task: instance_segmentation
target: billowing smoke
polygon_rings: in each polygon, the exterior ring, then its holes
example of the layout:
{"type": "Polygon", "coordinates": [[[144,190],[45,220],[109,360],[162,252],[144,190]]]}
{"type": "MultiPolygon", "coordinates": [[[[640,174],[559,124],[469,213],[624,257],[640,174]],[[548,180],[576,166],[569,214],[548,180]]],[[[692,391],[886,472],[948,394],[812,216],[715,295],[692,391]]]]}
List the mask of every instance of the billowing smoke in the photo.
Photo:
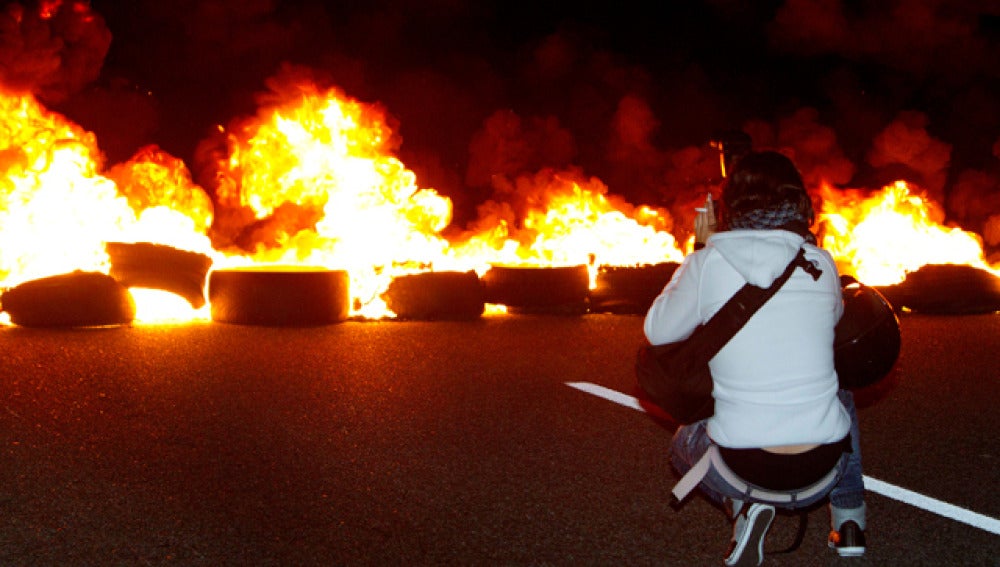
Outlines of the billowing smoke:
{"type": "MultiPolygon", "coordinates": [[[[903,113],[876,136],[868,155],[868,162],[877,169],[883,168],[892,172],[891,177],[912,181],[925,190],[932,199],[939,203],[945,203],[944,194],[951,154],[951,145],[935,139],[927,132],[928,118],[924,114],[912,111],[903,113]],[[902,169],[894,169],[895,165],[902,169]]],[[[892,182],[886,177],[886,183],[892,182]]]]}
{"type": "Polygon", "coordinates": [[[824,181],[837,186],[847,185],[853,179],[856,168],[844,155],[834,129],[819,122],[819,113],[815,108],[808,107],[797,110],[788,116],[779,118],[775,124],[760,120],[752,120],[744,125],[743,130],[750,135],[756,148],[782,151],[791,157],[799,168],[807,185],[814,188],[824,181]]]}
{"type": "Polygon", "coordinates": [[[777,4],[710,0],[637,8],[573,6],[562,10],[518,3],[385,0],[359,4],[291,1],[215,2],[136,0],[126,3],[76,0],[32,5],[8,4],[0,24],[0,81],[7,87],[32,91],[93,131],[113,161],[128,159],[141,146],[152,142],[193,165],[197,149],[220,125],[257,112],[256,95],[286,62],[313,69],[352,97],[383,105],[398,125],[400,159],[417,174],[421,186],[433,188],[454,200],[456,223],[476,223],[482,215],[515,214],[519,190],[550,173],[564,171],[599,181],[625,202],[669,208],[678,226],[689,225],[690,207],[719,183],[718,155],[707,145],[717,131],[740,128],[752,136],[755,147],[777,149],[791,154],[811,185],[876,189],[901,177],[946,207],[946,221],[982,233],[987,246],[1000,246],[998,137],[1000,130],[1000,5],[990,1],[902,0],[866,4],[841,0],[786,0],[777,4]]]}
{"type": "Polygon", "coordinates": [[[996,151],[990,152],[1000,130],[1000,108],[996,94],[1000,69],[995,63],[1000,59],[1000,3],[984,1],[952,2],[945,0],[897,0],[875,3],[854,3],[837,0],[788,0],[778,9],[767,33],[773,50],[798,60],[813,59],[830,69],[821,83],[834,101],[834,112],[827,121],[855,145],[869,144],[856,156],[859,176],[854,182],[874,186],[899,178],[918,184],[928,195],[946,207],[947,221],[983,234],[987,246],[997,246],[999,240],[996,191],[1000,181],[996,151]]]}
{"type": "Polygon", "coordinates": [[[983,34],[983,18],[1000,16],[1000,5],[987,1],[957,2],[946,0],[893,0],[885,2],[859,4],[838,0],[787,0],[778,10],[769,28],[769,38],[776,49],[804,56],[834,55],[858,62],[868,62],[918,77],[946,77],[955,85],[984,74],[996,77],[1000,72],[995,63],[998,53],[995,39],[983,34]]]}
{"type": "Polygon", "coordinates": [[[465,178],[466,185],[474,188],[493,187],[497,177],[512,177],[522,173],[540,170],[546,166],[559,168],[571,166],[576,155],[575,140],[570,132],[561,126],[555,117],[532,117],[523,119],[511,110],[501,110],[488,117],[480,130],[473,135],[469,147],[469,160],[465,178]]]}
{"type": "Polygon", "coordinates": [[[0,16],[0,84],[16,92],[33,94],[42,101],[49,104],[61,103],[98,78],[113,36],[99,13],[95,13],[84,0],[49,1],[35,8],[17,3],[8,3],[0,16]]]}

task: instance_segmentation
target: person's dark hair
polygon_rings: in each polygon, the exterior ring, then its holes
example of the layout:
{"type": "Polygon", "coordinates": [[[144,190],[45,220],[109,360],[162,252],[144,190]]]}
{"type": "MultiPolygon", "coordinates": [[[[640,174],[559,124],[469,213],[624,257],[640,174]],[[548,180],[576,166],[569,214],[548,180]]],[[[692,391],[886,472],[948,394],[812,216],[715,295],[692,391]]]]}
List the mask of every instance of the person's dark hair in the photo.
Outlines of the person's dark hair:
{"type": "Polygon", "coordinates": [[[814,220],[814,214],[811,199],[806,190],[801,174],[791,160],[783,154],[774,151],[748,152],[736,162],[722,190],[722,225],[728,229],[786,229],[798,232],[808,231],[814,220]]]}

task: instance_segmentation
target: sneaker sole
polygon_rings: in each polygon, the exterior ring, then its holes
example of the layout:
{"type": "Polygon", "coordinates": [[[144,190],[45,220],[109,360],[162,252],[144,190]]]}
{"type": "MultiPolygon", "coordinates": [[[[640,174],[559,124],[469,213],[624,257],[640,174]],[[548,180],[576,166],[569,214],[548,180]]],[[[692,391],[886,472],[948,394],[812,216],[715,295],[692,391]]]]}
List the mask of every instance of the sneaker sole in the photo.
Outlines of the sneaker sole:
{"type": "Polygon", "coordinates": [[[834,545],[829,546],[833,548],[837,551],[839,556],[844,557],[860,557],[865,554],[866,548],[864,547],[845,547],[839,548],[834,545]]]}
{"type": "Polygon", "coordinates": [[[747,520],[750,524],[748,537],[743,538],[742,545],[738,545],[726,559],[724,564],[730,567],[756,567],[762,564],[764,556],[763,552],[764,536],[772,523],[775,516],[775,509],[768,507],[762,507],[750,511],[747,520]],[[746,552],[747,542],[757,541],[756,556],[746,552]]]}

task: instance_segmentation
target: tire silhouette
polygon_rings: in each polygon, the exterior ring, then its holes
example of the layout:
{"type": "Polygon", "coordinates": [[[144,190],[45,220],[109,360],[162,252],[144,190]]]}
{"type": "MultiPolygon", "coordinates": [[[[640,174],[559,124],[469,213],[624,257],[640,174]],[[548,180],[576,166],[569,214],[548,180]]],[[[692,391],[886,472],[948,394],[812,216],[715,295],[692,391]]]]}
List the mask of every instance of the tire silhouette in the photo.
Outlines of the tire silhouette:
{"type": "Polygon", "coordinates": [[[158,289],[174,293],[183,297],[197,310],[206,304],[205,290],[207,273],[213,262],[207,255],[178,249],[168,246],[149,243],[135,243],[109,242],[105,248],[109,255],[111,264],[110,275],[121,282],[126,287],[136,287],[158,289]]]}
{"type": "Polygon", "coordinates": [[[386,291],[382,296],[390,310],[400,319],[427,320],[468,320],[480,317],[484,311],[484,291],[478,275],[473,271],[464,272],[448,271],[444,272],[430,272],[399,276],[393,279],[386,291]]]}
{"type": "Polygon", "coordinates": [[[590,311],[620,314],[645,314],[654,300],[668,282],[680,264],[675,262],[662,263],[633,267],[603,267],[599,269],[594,290],[590,290],[590,311]]]}
{"type": "Polygon", "coordinates": [[[0,305],[14,324],[27,327],[89,327],[126,325],[133,321],[136,313],[134,301],[125,286],[110,276],[97,272],[76,271],[75,272],[28,281],[7,290],[0,297],[0,305]]]}
{"type": "Polygon", "coordinates": [[[208,296],[212,321],[235,324],[269,326],[314,326],[338,323],[348,319],[350,307],[349,280],[347,271],[289,267],[268,267],[262,268],[227,269],[211,271],[208,283],[208,296]]]}
{"type": "Polygon", "coordinates": [[[986,270],[966,265],[932,264],[923,266],[917,270],[908,274],[902,283],[891,286],[882,286],[877,288],[893,305],[898,310],[907,309],[913,312],[931,314],[986,314],[1000,311],[1000,278],[986,270]]]}
{"type": "Polygon", "coordinates": [[[588,309],[589,289],[589,273],[586,265],[563,267],[527,267],[493,266],[481,278],[484,286],[485,302],[505,305],[512,313],[551,314],[562,314],[573,315],[586,313],[588,309]]]}

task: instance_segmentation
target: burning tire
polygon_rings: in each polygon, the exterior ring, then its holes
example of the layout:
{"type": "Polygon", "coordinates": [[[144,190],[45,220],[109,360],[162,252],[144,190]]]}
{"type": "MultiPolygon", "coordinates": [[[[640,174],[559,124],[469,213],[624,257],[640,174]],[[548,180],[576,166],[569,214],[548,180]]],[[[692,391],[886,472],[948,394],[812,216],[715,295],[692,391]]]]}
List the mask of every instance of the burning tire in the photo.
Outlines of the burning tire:
{"type": "Polygon", "coordinates": [[[211,317],[213,321],[236,324],[268,326],[308,326],[338,323],[347,319],[350,307],[349,280],[347,271],[312,268],[277,267],[214,270],[209,276],[208,291],[211,317]]]}
{"type": "Polygon", "coordinates": [[[589,274],[586,265],[564,267],[523,267],[493,266],[482,277],[485,302],[506,305],[511,312],[519,313],[564,314],[571,315],[587,313],[588,307],[589,285],[589,274]]]}
{"type": "Polygon", "coordinates": [[[110,242],[105,245],[111,261],[110,275],[119,281],[126,287],[139,287],[165,290],[184,297],[196,310],[206,303],[205,292],[206,275],[213,262],[207,255],[177,249],[169,246],[147,243],[132,243],[110,242]]]}
{"type": "Polygon", "coordinates": [[[480,317],[485,310],[483,287],[475,271],[467,272],[429,272],[396,277],[382,296],[388,306],[400,319],[431,320],[468,320],[480,317]]]}
{"type": "Polygon", "coordinates": [[[618,314],[645,314],[654,300],[664,287],[679,266],[677,262],[669,262],[636,267],[603,267],[599,270],[594,290],[590,290],[590,311],[595,312],[602,312],[618,314]]]}
{"type": "Polygon", "coordinates": [[[115,279],[102,273],[78,271],[29,281],[5,291],[0,298],[0,307],[9,314],[12,323],[27,327],[84,327],[129,325],[135,318],[135,304],[126,287],[115,279]]]}
{"type": "Polygon", "coordinates": [[[935,264],[924,266],[908,275],[902,283],[878,288],[897,309],[905,308],[914,312],[932,314],[986,314],[1000,311],[1000,279],[989,271],[966,265],[935,264]]]}

